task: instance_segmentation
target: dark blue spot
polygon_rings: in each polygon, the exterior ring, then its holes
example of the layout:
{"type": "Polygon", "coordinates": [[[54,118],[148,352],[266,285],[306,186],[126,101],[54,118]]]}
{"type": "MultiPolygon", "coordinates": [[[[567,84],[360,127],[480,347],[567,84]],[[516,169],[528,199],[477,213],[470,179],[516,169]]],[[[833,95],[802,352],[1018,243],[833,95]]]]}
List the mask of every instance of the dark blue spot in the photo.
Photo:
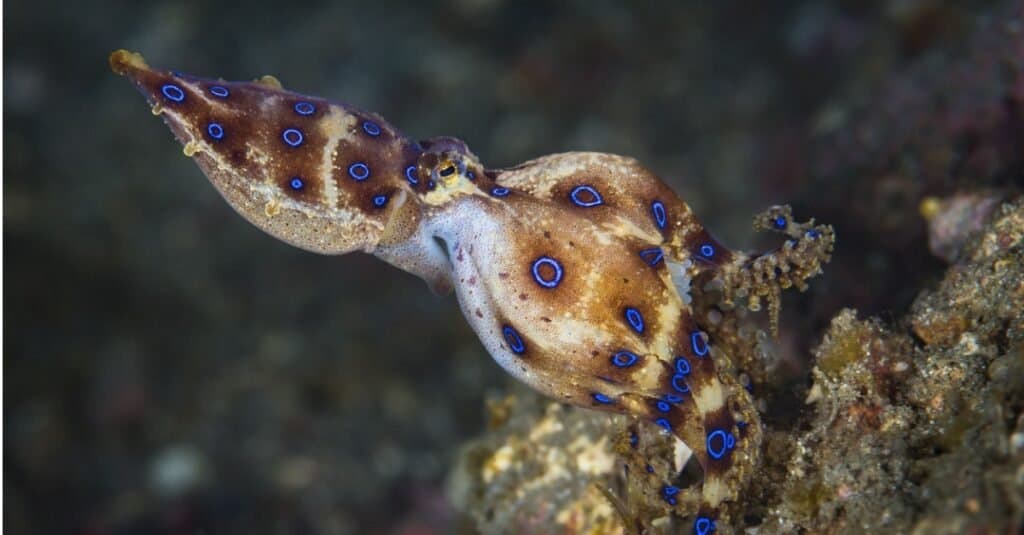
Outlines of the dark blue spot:
{"type": "Polygon", "coordinates": [[[184,76],[184,73],[183,73],[179,71],[171,71],[171,74],[176,77],[181,78],[184,76]]]}
{"type": "Polygon", "coordinates": [[[437,184],[433,181],[435,180],[429,180],[427,184],[427,186],[428,190],[432,191],[435,189],[436,185],[437,184]]]}
{"type": "Polygon", "coordinates": [[[624,368],[634,365],[638,359],[638,356],[631,352],[622,350],[614,354],[611,360],[616,367],[624,368]]]}
{"type": "Polygon", "coordinates": [[[405,173],[408,182],[413,185],[418,185],[417,170],[416,165],[411,165],[406,168],[405,173]]]}
{"type": "Polygon", "coordinates": [[[348,173],[352,179],[359,181],[363,181],[370,177],[370,169],[365,163],[359,162],[351,164],[348,168],[348,173]]]}
{"type": "Polygon", "coordinates": [[[476,176],[474,171],[470,170],[466,172],[466,175],[467,179],[472,180],[470,181],[475,180],[476,176]]]}
{"type": "Polygon", "coordinates": [[[209,124],[207,128],[207,132],[212,139],[216,140],[221,140],[224,136],[225,133],[223,127],[219,124],[214,122],[209,124]]]}
{"type": "Polygon", "coordinates": [[[630,435],[629,440],[630,446],[635,448],[638,444],[638,436],[636,432],[634,431],[630,431],[630,435]]]}
{"type": "Polygon", "coordinates": [[[774,220],[774,227],[780,230],[784,230],[787,226],[787,222],[786,218],[782,215],[778,215],[774,220]]]}
{"type": "Polygon", "coordinates": [[[504,339],[509,346],[511,351],[516,354],[521,356],[525,351],[525,345],[522,339],[516,330],[509,325],[504,326],[502,331],[504,339]]]}
{"type": "Polygon", "coordinates": [[[638,333],[642,334],[644,331],[644,321],[640,312],[636,309],[628,306],[625,310],[625,317],[632,328],[638,333]]]}
{"type": "Polygon", "coordinates": [[[820,236],[820,232],[815,229],[811,229],[806,232],[806,237],[810,239],[815,239],[820,236]]]}
{"type": "Polygon", "coordinates": [[[303,143],[304,137],[300,130],[293,128],[287,128],[282,133],[282,138],[286,144],[292,147],[298,147],[303,143]]]}
{"type": "Polygon", "coordinates": [[[294,105],[294,111],[300,115],[307,116],[314,114],[316,110],[316,107],[312,103],[304,101],[300,101],[294,105]]]}
{"type": "Polygon", "coordinates": [[[673,404],[681,403],[684,399],[682,397],[671,394],[665,394],[662,398],[666,401],[673,404]]]}
{"type": "Polygon", "coordinates": [[[678,373],[673,375],[671,382],[672,387],[677,391],[684,394],[689,392],[689,388],[686,382],[686,379],[684,375],[678,373]]]}
{"type": "Polygon", "coordinates": [[[647,464],[645,468],[646,468],[647,473],[653,473],[654,471],[654,467],[649,464],[647,464]]]}
{"type": "Polygon", "coordinates": [[[593,207],[603,204],[603,200],[599,192],[594,188],[588,185],[579,185],[572,189],[569,196],[572,202],[578,206],[583,207],[593,207]]]}
{"type": "Polygon", "coordinates": [[[497,197],[504,197],[509,195],[509,189],[502,187],[496,187],[491,189],[491,195],[497,197]]]}
{"type": "Polygon", "coordinates": [[[218,85],[209,87],[209,92],[214,96],[221,98],[227,98],[230,94],[228,89],[226,87],[218,85]]]}
{"type": "Polygon", "coordinates": [[[303,189],[305,184],[301,177],[294,177],[289,181],[289,185],[293,190],[298,191],[303,189]]]}
{"type": "Polygon", "coordinates": [[[654,201],[651,205],[651,209],[656,223],[659,229],[664,229],[666,225],[667,221],[667,217],[665,208],[663,203],[659,201],[654,201]]]}
{"type": "Polygon", "coordinates": [[[385,206],[388,200],[388,196],[385,194],[381,194],[373,197],[372,201],[374,205],[379,208],[385,206]]]}
{"type": "Polygon", "coordinates": [[[593,393],[592,396],[595,401],[601,404],[608,404],[612,403],[612,399],[606,395],[602,393],[593,393]]]}
{"type": "Polygon", "coordinates": [[[563,269],[560,263],[556,260],[547,256],[541,256],[532,263],[532,275],[535,281],[540,285],[546,288],[556,288],[560,283],[563,276],[563,269]],[[549,277],[541,276],[540,269],[545,266],[549,267],[552,272],[549,277]]]}
{"type": "Polygon", "coordinates": [[[659,418],[655,420],[655,424],[661,427],[667,431],[672,432],[671,422],[665,418],[659,418]]]}
{"type": "Polygon", "coordinates": [[[181,88],[173,84],[164,84],[161,89],[162,94],[168,99],[174,102],[181,103],[185,98],[185,93],[181,88]]]}
{"type": "Polygon", "coordinates": [[[699,254],[703,257],[707,259],[712,259],[715,254],[715,249],[713,245],[709,244],[702,244],[699,249],[699,254]]]}
{"type": "Polygon", "coordinates": [[[678,373],[684,375],[688,375],[691,371],[691,367],[688,361],[683,357],[680,356],[676,358],[675,364],[675,368],[678,373]]]}
{"type": "Polygon", "coordinates": [[[639,252],[639,256],[649,265],[653,267],[657,265],[662,261],[664,253],[661,248],[654,248],[646,249],[639,252]]]}
{"type": "Polygon", "coordinates": [[[677,501],[675,497],[679,492],[679,488],[671,485],[667,485],[663,487],[661,494],[664,500],[664,501],[673,506],[677,504],[677,501]]]}
{"type": "Polygon", "coordinates": [[[665,413],[669,412],[671,406],[668,402],[664,401],[658,401],[656,405],[657,409],[661,412],[665,413]]]}
{"type": "Polygon", "coordinates": [[[373,137],[376,137],[380,135],[381,131],[378,125],[371,121],[364,121],[362,125],[363,130],[369,135],[373,137]]]}
{"type": "Polygon", "coordinates": [[[718,460],[722,459],[735,444],[735,438],[731,433],[721,429],[715,429],[707,435],[706,444],[706,449],[709,455],[713,459],[718,460]]]}
{"type": "Polygon", "coordinates": [[[700,357],[707,355],[709,348],[704,335],[701,331],[696,331],[691,334],[691,344],[694,351],[697,356],[700,357]]]}
{"type": "Polygon", "coordinates": [[[694,533],[697,535],[707,535],[717,529],[714,521],[707,517],[699,516],[694,523],[694,533]]]}

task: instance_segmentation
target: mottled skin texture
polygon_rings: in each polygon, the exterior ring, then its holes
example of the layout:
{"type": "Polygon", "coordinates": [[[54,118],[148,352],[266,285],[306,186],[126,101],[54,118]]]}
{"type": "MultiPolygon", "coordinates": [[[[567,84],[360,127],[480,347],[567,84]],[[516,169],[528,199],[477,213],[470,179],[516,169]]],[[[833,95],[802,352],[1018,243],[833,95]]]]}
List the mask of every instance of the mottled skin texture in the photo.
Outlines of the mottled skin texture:
{"type": "Polygon", "coordinates": [[[708,235],[689,207],[656,176],[631,158],[599,153],[570,153],[547,156],[504,170],[487,170],[461,141],[449,137],[413,142],[377,115],[286,91],[270,76],[255,82],[223,82],[150,69],[139,55],[119,50],[110,57],[113,70],[131,79],[221,193],[241,215],[270,234],[303,249],[330,255],[362,250],[423,278],[439,293],[454,288],[464,314],[490,354],[505,370],[546,395],[583,407],[632,414],[672,432],[692,449],[704,472],[703,485],[688,494],[666,484],[661,499],[693,518],[694,532],[711,532],[726,503],[735,501],[758,462],[761,430],[751,399],[732,377],[716,372],[715,359],[727,358],[709,337],[708,309],[695,310],[691,294],[710,284],[721,289],[723,304],[745,296],[751,309],[768,299],[774,330],[779,291],[816,274],[832,250],[832,228],[793,222],[787,207],[774,207],[756,218],[756,227],[779,230],[792,238],[776,251],[754,256],[728,250],[708,235]],[[697,514],[684,507],[699,502],[697,514]]]}

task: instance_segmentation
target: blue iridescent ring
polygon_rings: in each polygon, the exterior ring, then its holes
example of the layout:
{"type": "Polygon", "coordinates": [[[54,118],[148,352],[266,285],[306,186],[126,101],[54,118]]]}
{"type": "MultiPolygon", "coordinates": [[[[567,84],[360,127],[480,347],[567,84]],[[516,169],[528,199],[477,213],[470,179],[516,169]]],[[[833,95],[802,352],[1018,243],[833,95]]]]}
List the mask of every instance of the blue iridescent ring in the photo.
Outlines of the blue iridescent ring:
{"type": "Polygon", "coordinates": [[[637,333],[642,334],[644,331],[644,321],[640,312],[636,309],[628,306],[625,310],[625,316],[627,321],[630,325],[637,333]]]}
{"type": "Polygon", "coordinates": [[[212,139],[216,140],[220,140],[224,137],[225,133],[223,127],[219,123],[213,122],[207,126],[207,132],[212,139]]]}
{"type": "Polygon", "coordinates": [[[556,260],[548,256],[541,256],[534,261],[532,265],[531,272],[534,279],[541,286],[549,289],[557,287],[561,282],[564,273],[562,265],[556,260]],[[550,268],[551,272],[548,277],[541,274],[541,269],[545,267],[550,268]]]}
{"type": "Polygon", "coordinates": [[[671,485],[667,485],[663,487],[661,494],[665,502],[671,505],[676,505],[678,500],[674,497],[680,492],[679,488],[671,485]]]}
{"type": "Polygon", "coordinates": [[[300,101],[295,104],[293,108],[296,113],[300,115],[307,116],[314,114],[317,108],[312,103],[304,101],[300,101]]]}
{"type": "Polygon", "coordinates": [[[710,244],[702,244],[699,249],[699,254],[706,259],[710,259],[714,257],[715,253],[715,248],[710,244]]]}
{"type": "Polygon", "coordinates": [[[652,214],[659,229],[664,229],[667,222],[667,216],[664,204],[659,201],[653,201],[651,205],[652,214]]]}
{"type": "Polygon", "coordinates": [[[179,103],[185,99],[185,93],[181,88],[173,84],[166,84],[161,87],[162,94],[168,99],[174,102],[179,103]]]}
{"type": "Polygon", "coordinates": [[[671,424],[668,419],[664,418],[659,418],[655,420],[655,424],[661,427],[668,432],[672,433],[672,428],[671,424]]]}
{"type": "Polygon", "coordinates": [[[299,191],[303,189],[305,184],[301,177],[294,177],[289,181],[289,185],[294,191],[299,191]]]}
{"type": "Polygon", "coordinates": [[[664,401],[675,404],[680,403],[684,400],[682,397],[672,394],[665,394],[663,397],[664,401]]]}
{"type": "Polygon", "coordinates": [[[593,207],[603,204],[603,199],[598,191],[590,185],[579,185],[572,189],[569,196],[571,201],[576,205],[582,207],[593,207]],[[581,194],[587,194],[582,197],[581,198],[581,194]]]}
{"type": "Polygon", "coordinates": [[[653,267],[658,265],[662,261],[664,254],[661,248],[656,247],[642,250],[639,252],[639,256],[649,265],[653,267]]]}
{"type": "Polygon", "coordinates": [[[491,189],[491,195],[497,197],[503,197],[508,196],[510,192],[508,188],[500,187],[496,187],[491,189]]]}
{"type": "Polygon", "coordinates": [[[379,208],[385,206],[388,200],[388,196],[385,194],[381,194],[373,197],[372,201],[375,206],[379,208]]]}
{"type": "Polygon", "coordinates": [[[351,164],[348,168],[348,173],[352,179],[359,181],[363,181],[370,177],[370,169],[365,163],[359,162],[351,164]]]}
{"type": "Polygon", "coordinates": [[[717,529],[714,521],[707,517],[699,516],[694,523],[694,531],[695,535],[708,535],[717,529]]]}
{"type": "Polygon", "coordinates": [[[381,129],[377,124],[372,121],[367,120],[362,123],[362,129],[369,135],[373,137],[378,137],[381,133],[381,129]]]}
{"type": "Polygon", "coordinates": [[[292,147],[298,147],[304,142],[304,136],[300,130],[293,128],[287,128],[282,133],[282,138],[285,143],[292,147]]]}
{"type": "Polygon", "coordinates": [[[629,367],[635,364],[638,359],[637,355],[631,352],[623,350],[618,352],[613,355],[611,361],[616,367],[623,368],[629,367]]]}
{"type": "Polygon", "coordinates": [[[719,460],[723,458],[735,444],[735,439],[732,434],[722,429],[715,429],[707,435],[706,444],[706,450],[712,459],[719,460]]]}
{"type": "Polygon", "coordinates": [[[502,328],[503,337],[513,353],[519,355],[523,354],[525,351],[525,345],[521,337],[515,329],[507,325],[502,328]]]}
{"type": "Polygon", "coordinates": [[[774,220],[774,225],[776,229],[782,230],[786,228],[787,222],[786,218],[782,215],[778,215],[774,220]]]}
{"type": "Polygon", "coordinates": [[[661,412],[665,413],[669,412],[671,406],[668,402],[664,401],[658,401],[656,404],[657,409],[661,412]]]}
{"type": "Polygon", "coordinates": [[[608,404],[612,403],[612,399],[606,395],[602,393],[593,393],[592,396],[595,401],[601,404],[608,404]]]}
{"type": "Polygon", "coordinates": [[[694,352],[699,358],[707,355],[709,348],[704,334],[700,331],[694,331],[691,335],[691,344],[694,352]]]}
{"type": "Polygon", "coordinates": [[[418,185],[417,168],[415,165],[409,165],[405,170],[405,176],[408,182],[413,185],[418,185]]]}
{"type": "Polygon", "coordinates": [[[214,85],[208,89],[211,95],[221,98],[227,98],[230,93],[226,87],[218,85],[214,85]]]}
{"type": "Polygon", "coordinates": [[[689,386],[687,385],[685,375],[677,373],[672,376],[671,382],[672,388],[679,392],[684,394],[689,392],[689,386]]]}
{"type": "Polygon", "coordinates": [[[691,367],[689,363],[684,357],[680,356],[675,359],[675,368],[678,373],[682,375],[688,375],[691,371],[691,367]]]}

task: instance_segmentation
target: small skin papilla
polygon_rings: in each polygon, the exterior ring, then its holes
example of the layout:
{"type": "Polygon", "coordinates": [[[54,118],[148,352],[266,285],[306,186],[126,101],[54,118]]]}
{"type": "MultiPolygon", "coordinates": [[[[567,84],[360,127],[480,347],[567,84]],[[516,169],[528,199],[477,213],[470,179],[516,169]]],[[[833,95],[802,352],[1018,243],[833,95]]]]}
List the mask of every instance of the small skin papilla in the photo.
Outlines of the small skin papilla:
{"type": "MultiPolygon", "coordinates": [[[[802,290],[829,260],[835,239],[832,227],[795,221],[788,206],[774,206],[754,218],[754,228],[781,234],[785,242],[762,254],[732,250],[717,242],[698,220],[692,208],[652,172],[630,157],[580,152],[548,155],[507,169],[490,169],[459,139],[443,137],[414,141],[380,117],[346,105],[287,91],[271,76],[255,82],[228,82],[149,68],[140,55],[119,49],[109,57],[112,70],[127,77],[169,127],[214,186],[244,218],[273,236],[314,253],[338,255],[362,250],[418,276],[440,291],[453,289],[466,318],[488,353],[509,373],[544,394],[588,408],[627,414],[688,444],[703,471],[703,481],[691,488],[665,484],[677,474],[657,473],[653,459],[638,459],[634,473],[646,476],[658,504],[703,535],[728,524],[742,508],[742,491],[758,468],[762,427],[749,392],[719,366],[731,349],[721,331],[734,321],[710,321],[709,306],[721,317],[740,306],[757,311],[766,300],[772,329],[776,332],[781,291],[792,286],[802,290]]],[[[639,456],[638,436],[632,431],[628,449],[639,456]]]]}

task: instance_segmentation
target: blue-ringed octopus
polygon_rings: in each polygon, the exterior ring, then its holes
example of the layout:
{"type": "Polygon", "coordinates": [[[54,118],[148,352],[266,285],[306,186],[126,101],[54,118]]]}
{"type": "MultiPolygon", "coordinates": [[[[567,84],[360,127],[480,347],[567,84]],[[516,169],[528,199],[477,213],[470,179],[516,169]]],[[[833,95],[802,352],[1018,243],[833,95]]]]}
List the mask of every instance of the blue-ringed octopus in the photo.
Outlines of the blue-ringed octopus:
{"type": "Polygon", "coordinates": [[[488,352],[508,373],[545,395],[581,407],[634,415],[680,438],[692,451],[703,471],[703,482],[691,490],[663,484],[659,495],[701,535],[714,531],[727,504],[734,503],[760,461],[761,425],[751,397],[735,378],[716,369],[716,360],[727,358],[712,336],[711,313],[694,302],[712,288],[719,294],[714,303],[758,309],[767,300],[773,332],[777,327],[780,289],[800,287],[830,259],[835,236],[831,226],[795,222],[787,206],[772,207],[755,217],[755,228],[778,231],[788,237],[779,248],[758,254],[729,250],[703,228],[690,207],[655,175],[632,158],[608,154],[579,152],[549,155],[506,169],[487,169],[462,141],[448,136],[414,142],[375,113],[284,90],[273,76],[250,82],[229,82],[151,69],[138,53],[118,50],[109,57],[112,69],[133,82],[228,203],[247,220],[276,238],[312,252],[334,255],[362,250],[423,279],[439,294],[454,290],[465,317],[488,352]]]}

